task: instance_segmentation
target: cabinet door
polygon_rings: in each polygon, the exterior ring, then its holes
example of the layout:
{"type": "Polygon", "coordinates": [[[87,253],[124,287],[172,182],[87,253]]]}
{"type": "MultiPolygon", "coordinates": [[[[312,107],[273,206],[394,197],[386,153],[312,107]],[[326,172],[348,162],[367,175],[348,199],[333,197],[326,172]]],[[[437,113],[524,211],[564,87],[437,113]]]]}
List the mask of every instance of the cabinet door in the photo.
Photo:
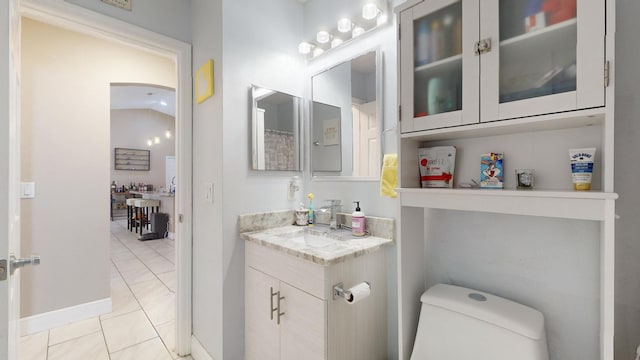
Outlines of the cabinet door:
{"type": "Polygon", "coordinates": [[[280,310],[285,312],[281,319],[281,326],[280,330],[281,340],[281,360],[325,360],[327,351],[326,306],[326,302],[307,293],[283,282],[280,283],[281,294],[285,297],[282,301],[280,310]]]}
{"type": "Polygon", "coordinates": [[[474,123],[479,121],[479,58],[473,54],[473,47],[478,38],[479,20],[479,0],[433,0],[423,2],[400,13],[400,70],[401,132],[408,132],[474,123]]]}
{"type": "MultiPolygon", "coordinates": [[[[272,290],[277,292],[279,287],[279,281],[276,279],[250,267],[246,267],[245,277],[245,355],[247,360],[276,360],[280,358],[279,328],[276,321],[276,313],[273,314],[275,318],[271,319],[271,309],[272,290]]],[[[276,307],[277,297],[273,295],[273,302],[274,308],[276,307]]]]}
{"type": "Polygon", "coordinates": [[[482,0],[480,12],[480,38],[491,40],[491,50],[480,56],[481,70],[481,121],[489,121],[603,106],[605,93],[604,86],[605,0],[482,0]]]}

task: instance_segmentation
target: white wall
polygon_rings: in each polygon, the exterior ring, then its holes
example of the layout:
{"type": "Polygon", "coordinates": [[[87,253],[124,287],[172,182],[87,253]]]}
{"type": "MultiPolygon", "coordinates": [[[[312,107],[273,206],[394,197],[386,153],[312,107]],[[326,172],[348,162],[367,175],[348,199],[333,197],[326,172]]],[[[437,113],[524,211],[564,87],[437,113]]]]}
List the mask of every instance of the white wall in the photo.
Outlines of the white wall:
{"type": "Polygon", "coordinates": [[[136,0],[132,1],[132,11],[127,11],[107,4],[99,0],[63,0],[94,11],[147,29],[180,40],[187,42],[191,41],[190,22],[190,0],[136,0]]]}
{"type": "Polygon", "coordinates": [[[638,280],[640,273],[640,222],[637,215],[640,202],[640,193],[638,189],[638,179],[640,179],[640,163],[637,158],[640,151],[638,140],[640,132],[640,72],[638,72],[638,60],[640,56],[640,44],[637,38],[640,28],[637,17],[640,12],[640,2],[633,0],[618,0],[616,15],[616,58],[613,64],[615,71],[616,110],[615,127],[615,190],[620,196],[616,203],[616,213],[621,217],[616,223],[616,272],[615,347],[615,359],[633,359],[640,340],[640,284],[638,280]]]}
{"type": "Polygon", "coordinates": [[[110,112],[110,83],[150,83],[176,88],[175,65],[171,60],[113,43],[24,19],[22,45],[22,181],[34,181],[36,185],[36,198],[22,201],[22,238],[23,254],[35,253],[42,255],[42,265],[34,269],[26,269],[22,274],[22,316],[28,316],[110,297],[109,248],[109,213],[110,155],[111,149],[109,136],[110,112]]]}
{"type": "Polygon", "coordinates": [[[175,137],[165,138],[165,130],[170,129],[175,136],[175,118],[171,116],[149,109],[122,109],[120,110],[111,110],[110,124],[111,144],[110,180],[117,182],[118,187],[128,185],[132,182],[136,184],[141,182],[145,184],[152,184],[156,190],[160,187],[165,187],[165,156],[175,156],[175,137]],[[150,151],[150,171],[115,170],[114,161],[114,148],[144,149],[150,151]],[[147,146],[147,140],[156,136],[160,138],[160,143],[147,146]]]}

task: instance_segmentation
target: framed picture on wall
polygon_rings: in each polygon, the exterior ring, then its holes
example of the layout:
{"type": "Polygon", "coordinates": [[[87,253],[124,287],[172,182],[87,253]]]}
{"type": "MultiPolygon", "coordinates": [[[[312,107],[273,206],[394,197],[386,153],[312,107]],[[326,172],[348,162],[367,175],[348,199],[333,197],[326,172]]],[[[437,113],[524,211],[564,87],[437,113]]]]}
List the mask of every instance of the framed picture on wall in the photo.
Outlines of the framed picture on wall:
{"type": "Polygon", "coordinates": [[[114,169],[117,170],[140,171],[150,171],[150,150],[118,148],[114,148],[114,169]]]}

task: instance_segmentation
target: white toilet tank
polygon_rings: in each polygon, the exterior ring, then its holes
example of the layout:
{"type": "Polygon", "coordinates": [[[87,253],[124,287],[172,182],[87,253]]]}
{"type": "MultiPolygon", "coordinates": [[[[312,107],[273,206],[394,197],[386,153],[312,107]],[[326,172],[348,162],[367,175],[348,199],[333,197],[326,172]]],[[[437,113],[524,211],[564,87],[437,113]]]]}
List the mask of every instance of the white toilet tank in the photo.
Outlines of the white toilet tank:
{"type": "Polygon", "coordinates": [[[466,288],[451,285],[439,284],[427,290],[421,297],[422,304],[417,332],[411,360],[460,360],[464,359],[485,360],[548,360],[548,355],[543,314],[529,307],[492,295],[466,288]]]}

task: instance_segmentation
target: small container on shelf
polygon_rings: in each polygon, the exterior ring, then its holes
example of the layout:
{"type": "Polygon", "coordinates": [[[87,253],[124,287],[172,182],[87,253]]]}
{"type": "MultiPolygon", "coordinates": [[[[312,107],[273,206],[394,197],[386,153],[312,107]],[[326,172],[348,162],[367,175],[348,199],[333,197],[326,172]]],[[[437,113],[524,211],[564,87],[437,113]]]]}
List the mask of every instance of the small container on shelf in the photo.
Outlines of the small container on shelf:
{"type": "Polygon", "coordinates": [[[516,179],[516,186],[518,190],[529,190],[533,189],[534,183],[534,169],[515,169],[516,179]]]}

